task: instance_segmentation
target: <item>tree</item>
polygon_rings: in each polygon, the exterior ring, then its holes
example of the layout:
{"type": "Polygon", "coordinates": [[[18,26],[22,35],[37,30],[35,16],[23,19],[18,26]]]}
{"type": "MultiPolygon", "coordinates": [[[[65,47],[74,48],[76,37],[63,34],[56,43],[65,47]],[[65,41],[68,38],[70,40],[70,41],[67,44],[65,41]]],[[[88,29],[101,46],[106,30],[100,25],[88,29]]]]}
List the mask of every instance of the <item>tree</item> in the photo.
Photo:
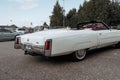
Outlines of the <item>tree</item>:
{"type": "Polygon", "coordinates": [[[77,11],[74,7],[72,10],[70,10],[66,17],[67,21],[66,19],[67,24],[66,22],[67,26],[71,27],[75,27],[77,24],[77,11]]]}
{"type": "Polygon", "coordinates": [[[83,6],[80,5],[78,12],[78,22],[88,21],[93,19],[94,17],[93,13],[94,15],[93,11],[94,13],[93,9],[94,10],[92,7],[92,3],[90,2],[85,1],[83,4],[83,6]]]}
{"type": "Polygon", "coordinates": [[[101,20],[107,22],[108,18],[109,11],[109,7],[110,1],[108,0],[88,0],[90,1],[85,1],[82,7],[81,5],[78,11],[79,19],[80,21],[82,18],[82,21],[89,20],[101,20]]]}
{"type": "Polygon", "coordinates": [[[97,21],[98,19],[103,21],[107,23],[108,23],[109,12],[109,8],[110,4],[109,6],[110,2],[109,0],[99,0],[97,1],[96,2],[96,9],[95,12],[97,21]]]}
{"type": "Polygon", "coordinates": [[[82,6],[81,4],[78,10],[78,11],[74,8],[70,10],[66,16],[64,16],[63,12],[64,11],[57,1],[55,6],[54,7],[52,16],[50,18],[50,25],[53,26],[62,26],[63,24],[63,17],[65,17],[66,21],[65,22],[66,26],[73,27],[74,27],[78,24],[77,23],[86,21],[95,20],[100,20],[106,22],[108,24],[112,25],[116,25],[120,24],[120,5],[119,1],[115,0],[117,1],[105,0],[88,0],[90,1],[86,0],[88,1],[85,0],[85,1],[82,6]]]}
{"type": "Polygon", "coordinates": [[[113,2],[113,0],[110,4],[109,13],[109,24],[112,25],[116,25],[120,24],[120,7],[119,2],[113,2]]]}
{"type": "Polygon", "coordinates": [[[55,6],[54,7],[52,14],[52,16],[50,16],[50,26],[63,26],[63,8],[60,6],[58,1],[57,1],[55,6]]]}

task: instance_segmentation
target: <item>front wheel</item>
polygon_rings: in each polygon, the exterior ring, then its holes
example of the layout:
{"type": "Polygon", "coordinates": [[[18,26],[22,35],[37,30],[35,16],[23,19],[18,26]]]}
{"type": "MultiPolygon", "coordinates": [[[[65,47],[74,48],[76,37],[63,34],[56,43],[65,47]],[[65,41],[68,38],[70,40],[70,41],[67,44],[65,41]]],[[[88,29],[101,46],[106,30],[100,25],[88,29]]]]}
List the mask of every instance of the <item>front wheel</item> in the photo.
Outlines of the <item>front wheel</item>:
{"type": "Polygon", "coordinates": [[[75,61],[80,61],[84,59],[85,59],[86,55],[86,50],[82,49],[80,50],[78,50],[73,53],[72,56],[75,61]]]}

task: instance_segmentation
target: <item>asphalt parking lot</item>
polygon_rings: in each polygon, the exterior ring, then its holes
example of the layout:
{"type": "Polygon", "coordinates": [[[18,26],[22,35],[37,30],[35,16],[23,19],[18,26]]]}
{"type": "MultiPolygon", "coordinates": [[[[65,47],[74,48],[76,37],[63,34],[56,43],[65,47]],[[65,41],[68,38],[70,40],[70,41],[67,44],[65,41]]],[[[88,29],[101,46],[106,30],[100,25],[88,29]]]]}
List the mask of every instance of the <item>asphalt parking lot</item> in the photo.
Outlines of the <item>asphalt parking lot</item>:
{"type": "Polygon", "coordinates": [[[0,80],[120,80],[120,49],[116,49],[112,47],[96,50],[88,52],[88,54],[85,60],[77,62],[72,62],[70,58],[70,57],[67,56],[54,58],[52,59],[48,59],[41,57],[35,57],[27,55],[24,55],[24,52],[21,50],[15,50],[13,47],[14,42],[12,41],[8,41],[10,42],[0,42],[0,80]]]}

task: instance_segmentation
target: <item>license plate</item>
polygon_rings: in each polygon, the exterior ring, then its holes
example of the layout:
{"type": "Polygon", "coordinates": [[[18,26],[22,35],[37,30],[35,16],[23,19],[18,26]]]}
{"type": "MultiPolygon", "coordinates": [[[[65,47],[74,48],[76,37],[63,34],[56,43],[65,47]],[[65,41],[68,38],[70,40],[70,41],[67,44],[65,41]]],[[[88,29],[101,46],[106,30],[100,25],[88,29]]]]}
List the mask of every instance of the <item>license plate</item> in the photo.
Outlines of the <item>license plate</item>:
{"type": "Polygon", "coordinates": [[[33,48],[29,45],[26,45],[26,49],[31,49],[33,48]]]}

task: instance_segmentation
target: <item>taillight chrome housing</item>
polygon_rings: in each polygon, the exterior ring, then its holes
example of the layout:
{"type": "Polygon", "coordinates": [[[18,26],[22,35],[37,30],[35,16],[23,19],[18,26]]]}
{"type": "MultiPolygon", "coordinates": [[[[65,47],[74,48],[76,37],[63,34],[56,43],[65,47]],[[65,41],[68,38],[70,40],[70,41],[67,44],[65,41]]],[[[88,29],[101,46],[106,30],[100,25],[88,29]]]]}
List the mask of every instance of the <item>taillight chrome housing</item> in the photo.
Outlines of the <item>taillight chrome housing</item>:
{"type": "Polygon", "coordinates": [[[45,48],[45,56],[51,56],[52,45],[52,41],[53,40],[49,39],[47,41],[46,39],[45,46],[44,50],[45,48]]]}

